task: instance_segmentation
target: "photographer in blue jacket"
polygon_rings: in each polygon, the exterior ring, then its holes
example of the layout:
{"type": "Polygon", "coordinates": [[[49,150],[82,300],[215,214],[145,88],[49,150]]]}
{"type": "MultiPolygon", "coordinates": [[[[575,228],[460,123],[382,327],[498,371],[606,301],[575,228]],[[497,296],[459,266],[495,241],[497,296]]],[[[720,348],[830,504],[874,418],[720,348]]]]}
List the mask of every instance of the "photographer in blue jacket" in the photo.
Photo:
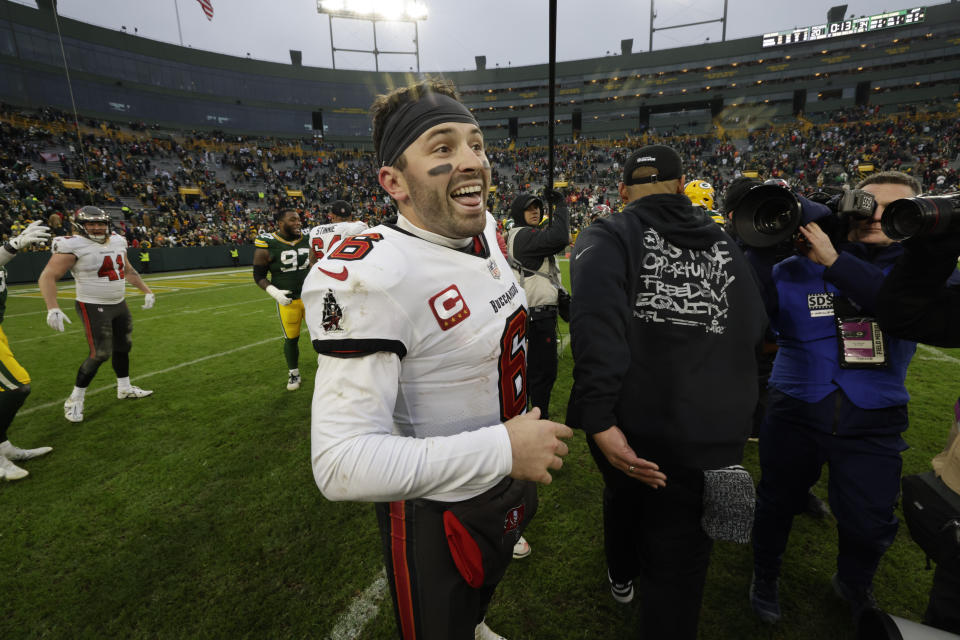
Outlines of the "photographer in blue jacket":
{"type": "Polygon", "coordinates": [[[864,609],[876,606],[872,582],[881,558],[894,539],[899,524],[894,512],[899,494],[902,452],[908,447],[901,436],[908,426],[905,374],[916,347],[914,342],[885,335],[875,317],[877,295],[885,277],[904,250],[881,230],[880,219],[885,206],[894,200],[918,195],[921,185],[910,175],[892,171],[873,174],[856,186],[874,196],[873,216],[842,218],[836,243],[816,221],[799,227],[807,246],[800,253],[772,264],[763,260],[763,251],[749,251],[764,283],[764,299],[779,347],[771,376],[768,410],[759,436],[761,474],[753,535],[754,573],[750,591],[751,606],[761,619],[772,624],[781,618],[777,584],[793,517],[805,509],[808,488],[818,480],[824,463],[829,466],[829,504],[837,520],[839,542],[837,570],[831,581],[836,594],[850,604],[855,620],[864,609]]]}

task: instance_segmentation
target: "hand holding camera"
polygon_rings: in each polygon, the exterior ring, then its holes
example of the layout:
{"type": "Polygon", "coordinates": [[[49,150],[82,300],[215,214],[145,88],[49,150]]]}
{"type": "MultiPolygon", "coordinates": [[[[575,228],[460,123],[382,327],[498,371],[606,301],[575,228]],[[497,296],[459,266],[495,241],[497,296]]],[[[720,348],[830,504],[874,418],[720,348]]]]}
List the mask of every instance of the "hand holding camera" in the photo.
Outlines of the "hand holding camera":
{"type": "Polygon", "coordinates": [[[807,248],[804,254],[807,258],[816,263],[829,268],[838,259],[838,254],[830,238],[815,221],[807,224],[799,227],[799,231],[805,239],[807,248]]]}

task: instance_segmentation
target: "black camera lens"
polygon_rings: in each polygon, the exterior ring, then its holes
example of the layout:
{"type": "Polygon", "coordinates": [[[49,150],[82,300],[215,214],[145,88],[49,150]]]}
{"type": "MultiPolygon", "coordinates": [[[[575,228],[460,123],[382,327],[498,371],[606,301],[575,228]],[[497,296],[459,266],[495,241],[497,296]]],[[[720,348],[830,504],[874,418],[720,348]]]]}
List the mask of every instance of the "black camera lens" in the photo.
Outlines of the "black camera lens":
{"type": "Polygon", "coordinates": [[[790,227],[793,220],[793,210],[788,207],[783,207],[784,203],[775,201],[770,203],[766,206],[760,206],[754,216],[754,227],[759,233],[768,234],[779,234],[790,227]]]}
{"type": "Polygon", "coordinates": [[[733,211],[733,231],[746,245],[760,248],[773,246],[790,238],[799,224],[801,217],[801,206],[796,197],[788,190],[778,185],[759,185],[749,190],[733,211]]]}
{"type": "Polygon", "coordinates": [[[944,196],[918,197],[900,199],[892,202],[885,209],[881,219],[881,226],[885,234],[896,242],[918,236],[940,235],[950,232],[960,232],[960,193],[944,196]]]}

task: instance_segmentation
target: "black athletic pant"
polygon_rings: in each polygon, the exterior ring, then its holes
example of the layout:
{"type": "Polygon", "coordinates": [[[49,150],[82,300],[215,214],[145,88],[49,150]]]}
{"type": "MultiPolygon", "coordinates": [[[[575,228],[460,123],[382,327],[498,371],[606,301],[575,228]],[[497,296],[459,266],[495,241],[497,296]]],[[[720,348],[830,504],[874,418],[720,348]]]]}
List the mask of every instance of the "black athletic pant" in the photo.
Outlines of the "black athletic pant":
{"type": "Polygon", "coordinates": [[[635,585],[642,608],[642,639],[695,640],[706,578],[713,542],[702,530],[703,472],[696,469],[660,467],[667,476],[666,487],[653,489],[611,466],[589,435],[587,443],[604,479],[603,506],[604,546],[610,576],[616,583],[638,579],[635,585]]]}
{"type": "Polygon", "coordinates": [[[514,480],[508,477],[486,492],[469,500],[456,503],[444,503],[419,499],[375,504],[383,548],[384,558],[400,639],[405,640],[473,640],[475,627],[482,621],[495,589],[512,558],[513,546],[535,513],[538,504],[535,483],[514,480]],[[476,542],[482,555],[483,575],[473,587],[458,568],[448,541],[447,511],[454,513],[476,542]]]}
{"type": "Polygon", "coordinates": [[[75,308],[83,323],[84,330],[90,351],[88,356],[79,368],[75,383],[77,387],[88,387],[102,363],[111,358],[116,377],[129,377],[129,353],[132,347],[131,337],[133,328],[132,316],[125,301],[113,304],[84,303],[76,300],[75,308]]]}
{"type": "Polygon", "coordinates": [[[527,329],[527,384],[528,398],[531,406],[541,408],[541,419],[549,419],[550,396],[557,374],[558,365],[556,324],[557,310],[555,306],[532,308],[527,329]]]}

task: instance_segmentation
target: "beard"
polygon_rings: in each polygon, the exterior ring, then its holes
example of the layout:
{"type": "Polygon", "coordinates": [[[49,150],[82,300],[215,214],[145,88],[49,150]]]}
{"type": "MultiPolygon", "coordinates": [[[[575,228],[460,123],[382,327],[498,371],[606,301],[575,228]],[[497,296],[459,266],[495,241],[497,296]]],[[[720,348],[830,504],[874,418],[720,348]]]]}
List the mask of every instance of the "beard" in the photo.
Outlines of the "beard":
{"type": "MultiPolygon", "coordinates": [[[[475,236],[482,232],[486,224],[485,209],[479,216],[462,211],[458,205],[449,198],[446,191],[425,184],[408,175],[407,180],[412,208],[427,227],[427,230],[449,238],[467,238],[475,236]]],[[[481,198],[485,197],[490,180],[484,179],[481,191],[481,198]]]]}

